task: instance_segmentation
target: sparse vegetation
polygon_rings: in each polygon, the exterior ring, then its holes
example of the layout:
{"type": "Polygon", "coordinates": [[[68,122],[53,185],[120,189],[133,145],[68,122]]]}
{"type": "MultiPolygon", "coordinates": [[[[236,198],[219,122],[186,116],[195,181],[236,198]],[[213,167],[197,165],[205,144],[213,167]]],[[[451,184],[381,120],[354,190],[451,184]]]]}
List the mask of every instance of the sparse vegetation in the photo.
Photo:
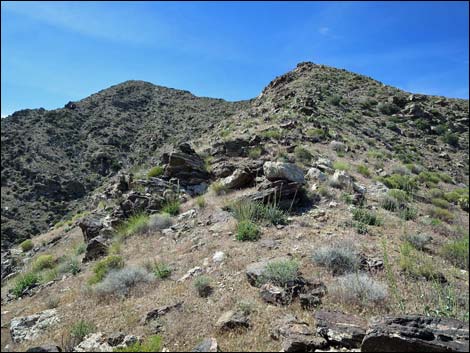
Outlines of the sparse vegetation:
{"type": "Polygon", "coordinates": [[[168,200],[165,204],[162,209],[162,212],[169,214],[174,216],[175,215],[179,214],[180,210],[180,201],[176,199],[172,200],[168,200]]]}
{"type": "Polygon", "coordinates": [[[86,249],[86,244],[84,243],[80,243],[74,248],[74,252],[75,256],[78,256],[84,253],[85,253],[86,249]]]}
{"type": "Polygon", "coordinates": [[[88,321],[84,320],[80,320],[73,325],[72,326],[70,330],[70,336],[75,339],[77,344],[83,340],[86,336],[96,331],[96,326],[92,323],[88,321]]]}
{"type": "Polygon", "coordinates": [[[198,276],[194,281],[194,286],[199,296],[204,298],[209,296],[211,294],[212,290],[211,281],[209,277],[205,276],[198,276]]]}
{"type": "Polygon", "coordinates": [[[466,236],[459,238],[461,239],[452,240],[446,243],[442,248],[441,252],[442,256],[460,268],[468,270],[469,268],[469,238],[468,233],[466,236]]]}
{"type": "Polygon", "coordinates": [[[154,278],[151,274],[144,269],[139,267],[127,267],[123,268],[110,270],[102,281],[94,286],[95,293],[102,296],[105,295],[117,295],[122,297],[128,295],[130,290],[138,284],[151,282],[154,278]]]}
{"type": "Polygon", "coordinates": [[[13,295],[18,298],[22,295],[25,290],[31,288],[35,286],[41,282],[41,277],[37,274],[33,272],[29,272],[24,274],[20,274],[15,280],[12,290],[13,295]]]}
{"type": "Polygon", "coordinates": [[[148,230],[151,231],[156,230],[160,230],[168,228],[172,225],[172,221],[169,215],[167,214],[154,214],[149,217],[148,224],[148,230]]]}
{"type": "Polygon", "coordinates": [[[130,217],[119,225],[117,228],[117,232],[119,236],[126,237],[134,235],[142,234],[148,231],[149,216],[144,213],[139,213],[130,217]]]}
{"type": "Polygon", "coordinates": [[[287,259],[283,260],[273,261],[269,262],[263,274],[260,279],[260,283],[268,283],[268,282],[281,287],[285,287],[293,284],[299,275],[299,264],[294,260],[287,259]]]}
{"type": "Polygon", "coordinates": [[[261,147],[258,146],[258,147],[251,148],[248,153],[248,157],[252,159],[257,159],[261,156],[262,152],[263,151],[261,147]]]}
{"type": "Polygon", "coordinates": [[[125,348],[120,348],[114,349],[114,352],[160,352],[162,349],[162,339],[160,335],[152,335],[147,338],[143,343],[137,342],[125,348]]]}
{"type": "Polygon", "coordinates": [[[93,272],[94,274],[88,281],[89,284],[96,284],[102,281],[109,272],[114,269],[119,269],[124,267],[124,259],[120,256],[115,255],[111,255],[97,262],[93,268],[93,272]]]}
{"type": "Polygon", "coordinates": [[[206,205],[206,201],[204,197],[205,196],[198,196],[196,199],[196,203],[199,208],[204,208],[206,205]]]}
{"type": "Polygon", "coordinates": [[[406,242],[407,242],[416,249],[421,251],[425,250],[426,246],[431,243],[432,237],[426,234],[413,234],[411,235],[406,235],[405,238],[406,242]]]}
{"type": "Polygon", "coordinates": [[[33,249],[34,245],[31,239],[28,239],[20,243],[20,248],[21,248],[23,252],[25,252],[29,251],[33,249]]]}
{"type": "Polygon", "coordinates": [[[379,226],[383,224],[382,220],[378,217],[376,213],[372,211],[370,211],[364,208],[355,208],[352,210],[353,216],[353,220],[368,225],[375,226],[379,226]]]}
{"type": "Polygon", "coordinates": [[[226,193],[228,189],[219,181],[215,181],[217,182],[212,183],[211,187],[215,194],[217,195],[221,195],[226,193]]]}
{"type": "Polygon", "coordinates": [[[333,274],[337,275],[356,271],[359,267],[359,260],[358,255],[353,245],[349,243],[340,244],[336,242],[336,244],[324,246],[319,248],[314,251],[312,259],[318,265],[328,268],[333,274]]]}
{"type": "Polygon", "coordinates": [[[260,231],[257,225],[253,222],[248,220],[246,220],[238,222],[237,226],[237,230],[236,239],[240,241],[255,241],[259,239],[260,235],[260,231]]]}
{"type": "Polygon", "coordinates": [[[172,272],[171,268],[165,263],[163,262],[157,262],[153,264],[152,269],[155,276],[160,279],[164,279],[169,278],[172,272]]]}
{"type": "Polygon", "coordinates": [[[400,246],[400,257],[399,264],[402,271],[407,275],[413,278],[424,278],[427,280],[439,280],[440,276],[435,266],[434,260],[423,253],[415,249],[414,249],[413,245],[406,241],[400,246]]]}
{"type": "Polygon", "coordinates": [[[383,306],[388,298],[388,291],[386,285],[373,279],[364,273],[350,273],[338,278],[336,284],[333,286],[331,291],[333,296],[346,303],[364,306],[375,305],[379,305],[383,306]]]}
{"type": "Polygon", "coordinates": [[[297,161],[301,162],[306,163],[310,162],[312,160],[313,156],[307,149],[301,146],[297,146],[294,150],[294,154],[297,161]]]}
{"type": "Polygon", "coordinates": [[[453,221],[454,217],[452,213],[446,209],[445,209],[438,207],[431,207],[428,212],[428,213],[431,217],[436,218],[442,221],[449,223],[453,221]]]}
{"type": "Polygon", "coordinates": [[[164,172],[164,168],[161,166],[155,166],[148,171],[147,176],[149,178],[162,176],[164,172]]]}
{"type": "Polygon", "coordinates": [[[357,166],[357,171],[362,175],[365,177],[369,177],[371,176],[371,172],[370,171],[366,165],[360,164],[362,165],[357,166]]]}
{"type": "Polygon", "coordinates": [[[348,163],[340,161],[336,161],[333,163],[333,167],[335,170],[339,170],[346,171],[350,170],[350,165],[348,163]]]}

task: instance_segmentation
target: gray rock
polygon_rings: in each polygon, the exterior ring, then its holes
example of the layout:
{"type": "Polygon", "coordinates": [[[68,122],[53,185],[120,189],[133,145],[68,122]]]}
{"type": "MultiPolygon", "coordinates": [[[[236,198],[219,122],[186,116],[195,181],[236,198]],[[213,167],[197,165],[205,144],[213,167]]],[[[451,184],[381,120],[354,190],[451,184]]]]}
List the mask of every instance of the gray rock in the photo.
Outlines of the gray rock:
{"type": "Polygon", "coordinates": [[[233,172],[233,174],[221,180],[221,183],[225,188],[230,189],[237,189],[249,186],[253,181],[255,177],[255,175],[251,174],[251,173],[244,169],[238,169],[233,172]]]}
{"type": "Polygon", "coordinates": [[[86,336],[83,341],[73,348],[73,352],[113,352],[117,348],[125,348],[138,342],[141,342],[141,338],[139,336],[119,334],[113,334],[109,336],[101,332],[93,333],[86,336]]]}
{"type": "Polygon", "coordinates": [[[159,318],[167,314],[171,311],[175,310],[179,310],[182,308],[183,302],[178,302],[178,303],[157,308],[148,312],[142,320],[142,324],[145,324],[152,320],[154,320],[159,318]]]}
{"type": "Polygon", "coordinates": [[[225,331],[240,328],[250,328],[250,321],[247,315],[240,311],[227,311],[220,317],[216,323],[216,328],[221,331],[225,331]]]}
{"type": "Polygon", "coordinates": [[[364,352],[469,352],[469,327],[467,323],[454,319],[413,315],[407,315],[395,317],[391,316],[370,319],[369,327],[363,340],[361,350],[364,352]]]}
{"type": "Polygon", "coordinates": [[[51,310],[46,310],[33,315],[22,317],[16,317],[11,320],[10,325],[10,332],[13,342],[18,343],[29,340],[33,340],[36,339],[46,331],[50,327],[60,322],[59,318],[58,318],[56,309],[49,309],[51,310]]]}
{"type": "Polygon", "coordinates": [[[91,216],[89,216],[81,219],[80,221],[79,219],[78,225],[81,229],[83,234],[85,243],[89,242],[92,239],[100,235],[100,231],[102,230],[104,226],[101,220],[95,215],[91,216]]]}
{"type": "Polygon", "coordinates": [[[27,349],[26,352],[62,352],[62,350],[59,346],[51,344],[52,345],[45,345],[33,347],[27,349]]]}
{"type": "Polygon", "coordinates": [[[314,315],[317,333],[333,345],[349,348],[356,348],[360,347],[366,332],[367,322],[363,319],[353,315],[350,315],[334,311],[319,310],[314,315]]]}
{"type": "Polygon", "coordinates": [[[292,299],[292,293],[287,291],[283,288],[274,285],[270,283],[265,283],[260,288],[260,295],[263,300],[268,303],[276,305],[287,305],[291,303],[292,299]]]}
{"type": "Polygon", "coordinates": [[[286,180],[292,182],[300,183],[300,184],[304,183],[304,174],[301,168],[296,165],[292,163],[280,162],[265,162],[263,168],[264,174],[268,180],[272,181],[281,180],[286,180]]]}
{"type": "Polygon", "coordinates": [[[194,352],[221,352],[218,345],[217,340],[214,338],[206,338],[191,351],[194,352]]]}
{"type": "Polygon", "coordinates": [[[306,175],[306,179],[312,181],[323,182],[327,180],[327,178],[326,174],[321,171],[320,169],[314,167],[309,169],[306,175]]]}
{"type": "Polygon", "coordinates": [[[101,236],[99,236],[90,240],[87,245],[84,258],[83,258],[82,262],[87,262],[95,260],[107,254],[108,248],[107,242],[105,238],[101,236]]]}
{"type": "Polygon", "coordinates": [[[342,189],[351,188],[352,188],[353,184],[353,180],[351,176],[344,171],[338,170],[337,169],[331,178],[331,183],[336,187],[338,187],[342,189]]]}

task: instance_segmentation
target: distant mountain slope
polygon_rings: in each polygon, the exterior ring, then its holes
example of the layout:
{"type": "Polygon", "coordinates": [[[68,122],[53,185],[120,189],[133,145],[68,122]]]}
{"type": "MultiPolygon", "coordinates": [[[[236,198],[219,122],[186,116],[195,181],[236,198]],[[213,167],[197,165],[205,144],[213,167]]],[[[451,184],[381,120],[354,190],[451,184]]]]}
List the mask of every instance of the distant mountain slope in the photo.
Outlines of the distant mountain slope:
{"type": "Polygon", "coordinates": [[[78,205],[85,195],[100,185],[102,181],[122,168],[155,157],[165,144],[197,137],[241,108],[247,106],[247,102],[230,103],[220,99],[196,97],[189,92],[157,86],[143,81],[127,81],[99,92],[78,102],[70,103],[63,108],[50,111],[40,109],[19,111],[1,120],[1,169],[2,237],[2,247],[11,242],[29,237],[45,230],[78,205]]]}

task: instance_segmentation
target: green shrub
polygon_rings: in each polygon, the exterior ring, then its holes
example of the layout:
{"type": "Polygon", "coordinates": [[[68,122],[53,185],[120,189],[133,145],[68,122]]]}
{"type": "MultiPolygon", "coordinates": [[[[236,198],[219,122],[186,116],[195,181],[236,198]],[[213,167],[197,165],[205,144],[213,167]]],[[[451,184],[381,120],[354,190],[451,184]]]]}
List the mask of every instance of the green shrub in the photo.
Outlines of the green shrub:
{"type": "Polygon", "coordinates": [[[322,140],[326,137],[326,133],[323,129],[317,128],[315,129],[309,129],[305,132],[307,136],[312,138],[315,139],[322,140]]]}
{"type": "Polygon", "coordinates": [[[250,200],[243,200],[238,202],[233,203],[228,207],[236,220],[240,221],[262,222],[265,221],[274,225],[283,224],[287,224],[287,216],[285,212],[281,210],[274,204],[269,204],[265,205],[261,203],[249,201],[250,200]]]}
{"type": "Polygon", "coordinates": [[[194,282],[194,286],[197,292],[200,297],[207,297],[211,294],[212,290],[211,281],[209,277],[205,276],[201,276],[196,278],[194,282]]]}
{"type": "Polygon", "coordinates": [[[459,147],[459,138],[457,134],[449,132],[446,132],[442,138],[443,141],[451,146],[455,147],[459,147]]]}
{"type": "Polygon", "coordinates": [[[63,257],[60,261],[58,268],[58,272],[61,274],[68,273],[72,273],[70,274],[75,275],[79,273],[81,269],[80,264],[80,263],[76,258],[72,257],[63,257]]]}
{"type": "Polygon", "coordinates": [[[443,190],[438,188],[431,188],[428,193],[429,197],[432,198],[445,198],[445,194],[443,190]]]}
{"type": "Polygon", "coordinates": [[[282,131],[279,129],[272,129],[264,131],[260,134],[266,138],[279,139],[282,137],[282,131]]]}
{"type": "Polygon", "coordinates": [[[350,169],[350,165],[348,163],[340,161],[335,161],[333,164],[333,168],[336,170],[348,171],[350,169]]]}
{"type": "Polygon", "coordinates": [[[469,238],[468,234],[460,239],[450,241],[443,246],[441,252],[443,257],[447,259],[454,264],[460,268],[468,270],[469,268],[469,238]]]}
{"type": "Polygon", "coordinates": [[[179,214],[180,210],[180,201],[176,199],[174,200],[170,200],[166,202],[162,209],[162,212],[169,214],[174,216],[175,215],[179,214]]]}
{"type": "Polygon", "coordinates": [[[418,214],[417,209],[414,208],[409,206],[405,206],[399,210],[399,217],[405,220],[412,220],[416,219],[417,215],[418,214]]]}
{"type": "Polygon", "coordinates": [[[144,213],[140,213],[132,216],[120,224],[117,228],[117,233],[120,235],[125,237],[144,233],[148,230],[148,226],[149,216],[144,213]]]}
{"type": "Polygon", "coordinates": [[[151,336],[150,336],[142,343],[137,342],[127,347],[123,348],[116,348],[115,347],[114,352],[160,352],[162,349],[162,340],[161,336],[157,335],[153,335],[151,336]]]}
{"type": "Polygon", "coordinates": [[[425,249],[427,245],[431,242],[432,238],[428,235],[424,234],[412,234],[414,235],[409,235],[405,236],[405,240],[412,246],[416,249],[421,251],[425,249]]]}
{"type": "Polygon", "coordinates": [[[85,243],[81,243],[77,245],[74,250],[74,254],[77,256],[81,255],[81,254],[85,253],[86,249],[86,245],[85,243]]]}
{"type": "Polygon", "coordinates": [[[406,203],[410,201],[410,197],[405,191],[398,189],[390,189],[387,194],[397,200],[401,205],[405,205],[406,203]]]}
{"type": "Polygon", "coordinates": [[[196,203],[199,208],[204,208],[206,205],[206,201],[204,197],[202,196],[198,196],[196,199],[196,203]]]}
{"type": "Polygon", "coordinates": [[[378,217],[376,213],[363,208],[356,208],[352,210],[353,216],[353,220],[366,224],[366,225],[379,226],[382,224],[382,220],[378,217]]]}
{"type": "Polygon", "coordinates": [[[442,179],[440,180],[446,183],[452,184],[454,182],[452,177],[446,173],[442,172],[439,172],[438,174],[440,179],[442,179]]]}
{"type": "Polygon", "coordinates": [[[88,281],[89,284],[96,284],[102,281],[109,272],[113,269],[119,269],[124,267],[124,261],[122,257],[117,255],[110,255],[96,263],[93,269],[94,274],[88,281]]]}
{"type": "Polygon", "coordinates": [[[34,245],[31,239],[28,239],[20,243],[20,247],[24,253],[25,252],[30,251],[32,248],[33,250],[34,245]]]}
{"type": "Polygon", "coordinates": [[[79,342],[80,342],[88,335],[95,332],[96,331],[96,327],[93,323],[83,320],[79,320],[79,321],[72,325],[71,329],[70,330],[70,335],[79,342]]]}
{"type": "Polygon", "coordinates": [[[460,206],[463,210],[468,211],[469,209],[469,189],[467,188],[457,188],[450,192],[444,194],[444,197],[447,201],[460,206]]]}
{"type": "Polygon", "coordinates": [[[407,275],[414,278],[419,278],[423,277],[427,280],[439,280],[439,274],[435,266],[434,261],[432,258],[414,249],[412,244],[406,241],[400,246],[400,254],[399,265],[402,271],[407,275]]]}
{"type": "Polygon", "coordinates": [[[400,109],[396,104],[392,103],[385,102],[383,103],[379,103],[378,106],[377,106],[380,112],[387,115],[391,115],[396,113],[399,112],[400,109]]]}
{"type": "Polygon", "coordinates": [[[271,283],[277,286],[284,287],[288,286],[289,284],[292,285],[299,276],[299,264],[294,260],[285,259],[287,260],[280,260],[272,261],[268,263],[264,272],[259,280],[260,284],[271,283]]]}
{"type": "Polygon", "coordinates": [[[418,176],[418,181],[425,184],[425,185],[429,187],[433,187],[438,184],[441,179],[438,173],[426,171],[422,171],[418,176]]]}
{"type": "Polygon", "coordinates": [[[312,260],[318,265],[326,267],[336,275],[351,272],[355,272],[359,267],[359,258],[355,247],[350,243],[336,243],[318,248],[313,253],[312,260]]]}
{"type": "Polygon", "coordinates": [[[301,162],[306,163],[310,162],[313,157],[313,155],[305,148],[300,146],[296,146],[294,150],[295,159],[301,162]]]}
{"type": "Polygon", "coordinates": [[[166,264],[162,262],[158,262],[153,265],[153,272],[156,277],[160,279],[165,279],[169,277],[171,277],[170,276],[172,272],[171,268],[166,264]]]}
{"type": "Polygon", "coordinates": [[[257,159],[261,156],[262,152],[262,148],[258,146],[258,147],[251,148],[248,153],[248,157],[252,159],[257,159]]]}
{"type": "Polygon", "coordinates": [[[342,100],[341,96],[337,95],[334,95],[330,96],[326,99],[327,103],[331,104],[332,105],[336,106],[340,105],[340,104],[342,100]]]}
{"type": "Polygon", "coordinates": [[[212,183],[211,187],[215,194],[218,195],[225,194],[227,191],[228,190],[226,186],[221,183],[223,182],[217,181],[213,183],[212,183]]]}
{"type": "Polygon", "coordinates": [[[147,176],[149,178],[162,176],[164,172],[164,168],[161,166],[155,166],[148,171],[147,176]]]}
{"type": "Polygon", "coordinates": [[[240,241],[255,241],[259,239],[260,235],[260,231],[257,225],[251,221],[246,220],[248,221],[240,221],[237,226],[237,232],[236,239],[240,241]]]}
{"type": "Polygon", "coordinates": [[[353,225],[356,230],[358,234],[368,234],[369,232],[368,226],[365,224],[361,222],[353,222],[353,225]]]}
{"type": "Polygon", "coordinates": [[[357,171],[362,175],[366,177],[370,177],[371,173],[366,165],[361,165],[357,166],[357,171]]]}
{"type": "Polygon", "coordinates": [[[439,207],[444,209],[448,209],[450,207],[450,203],[444,199],[438,198],[433,198],[431,201],[431,202],[434,206],[439,207]]]}
{"type": "Polygon", "coordinates": [[[418,187],[415,178],[407,175],[394,174],[384,177],[380,177],[379,180],[383,182],[388,188],[393,189],[399,189],[404,191],[408,193],[414,192],[418,187]]]}
{"type": "Polygon", "coordinates": [[[32,265],[32,269],[35,273],[36,272],[46,269],[51,269],[55,267],[55,260],[53,256],[51,255],[45,254],[39,256],[33,261],[32,265]]]}
{"type": "Polygon", "coordinates": [[[39,283],[40,281],[41,283],[41,277],[37,274],[33,272],[27,272],[29,273],[22,274],[18,276],[15,280],[12,290],[13,296],[14,294],[17,298],[21,296],[26,289],[33,287],[39,283]]]}
{"type": "Polygon", "coordinates": [[[429,209],[429,215],[434,218],[444,221],[448,223],[453,221],[454,218],[453,214],[446,209],[441,208],[437,207],[433,207],[429,209]]]}

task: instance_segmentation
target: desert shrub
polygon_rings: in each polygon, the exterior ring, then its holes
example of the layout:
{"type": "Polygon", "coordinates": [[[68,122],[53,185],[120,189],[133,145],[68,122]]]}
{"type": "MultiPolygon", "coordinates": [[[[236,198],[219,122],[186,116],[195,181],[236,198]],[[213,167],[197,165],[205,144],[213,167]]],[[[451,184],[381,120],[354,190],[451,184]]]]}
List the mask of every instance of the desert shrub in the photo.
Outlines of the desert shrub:
{"type": "Polygon", "coordinates": [[[121,223],[117,228],[117,233],[122,236],[125,237],[144,233],[148,231],[148,227],[149,217],[146,213],[139,213],[130,217],[126,220],[121,223]]]}
{"type": "Polygon", "coordinates": [[[332,141],[330,144],[331,148],[336,152],[346,152],[347,150],[347,146],[345,143],[338,141],[332,141]]]}
{"type": "Polygon", "coordinates": [[[432,258],[427,256],[421,252],[415,249],[409,242],[405,241],[400,247],[400,254],[399,265],[402,271],[407,275],[413,278],[419,278],[423,277],[427,280],[439,280],[439,274],[435,266],[434,262],[432,258]]]}
{"type": "Polygon", "coordinates": [[[206,201],[204,197],[202,196],[198,196],[196,199],[196,203],[199,208],[204,208],[206,205],[206,201]]]}
{"type": "Polygon", "coordinates": [[[287,216],[285,212],[279,209],[275,203],[268,204],[266,205],[261,203],[244,200],[230,204],[229,209],[233,215],[235,219],[239,221],[266,222],[270,224],[276,225],[281,224],[287,224],[287,216]]]}
{"type": "Polygon", "coordinates": [[[440,179],[442,179],[440,180],[446,183],[450,183],[449,184],[453,183],[453,178],[449,175],[448,174],[443,172],[439,172],[438,174],[440,179]]]}
{"type": "Polygon", "coordinates": [[[381,207],[389,211],[394,212],[400,208],[400,204],[395,198],[388,196],[390,195],[385,195],[380,201],[381,207]]]}
{"type": "Polygon", "coordinates": [[[459,147],[459,138],[457,134],[449,132],[446,132],[442,138],[443,141],[451,146],[455,147],[459,147]]]}
{"type": "Polygon", "coordinates": [[[226,193],[228,189],[227,188],[223,183],[219,181],[215,181],[217,182],[212,183],[211,187],[215,194],[217,195],[221,195],[226,193]]]}
{"type": "Polygon", "coordinates": [[[367,234],[369,233],[369,229],[367,225],[361,222],[353,222],[353,226],[356,230],[358,234],[367,234]]]}
{"type": "Polygon", "coordinates": [[[237,230],[236,239],[240,241],[255,241],[259,239],[260,235],[260,231],[257,225],[251,221],[247,220],[246,221],[242,221],[238,222],[237,226],[237,230]]]}
{"type": "Polygon", "coordinates": [[[199,276],[201,277],[197,277],[194,281],[194,286],[197,292],[200,297],[207,297],[211,294],[212,290],[211,281],[209,277],[205,276],[199,276]]]}
{"type": "Polygon", "coordinates": [[[55,267],[55,260],[53,256],[51,255],[45,254],[39,256],[33,261],[32,266],[32,270],[36,272],[46,269],[51,269],[55,267]]]}
{"type": "Polygon", "coordinates": [[[413,234],[411,235],[407,235],[405,236],[405,240],[412,246],[416,249],[421,251],[425,249],[428,244],[432,241],[432,237],[428,235],[424,234],[413,234]]]}
{"type": "Polygon", "coordinates": [[[326,99],[327,103],[331,104],[332,105],[336,106],[340,105],[340,104],[342,100],[341,96],[337,95],[331,95],[326,99]]]}
{"type": "Polygon", "coordinates": [[[354,200],[354,199],[353,195],[352,195],[348,193],[342,193],[341,196],[341,200],[345,202],[347,204],[352,204],[354,200]]]}
{"type": "Polygon", "coordinates": [[[120,256],[114,255],[110,255],[96,263],[93,269],[94,275],[89,279],[88,284],[95,284],[101,282],[110,271],[114,269],[119,269],[124,267],[124,259],[120,256]]]}
{"type": "Polygon", "coordinates": [[[388,188],[393,189],[399,189],[404,191],[408,193],[414,192],[418,187],[415,178],[407,175],[394,174],[384,177],[378,179],[385,184],[388,188]]]}
{"type": "Polygon", "coordinates": [[[321,140],[325,138],[326,137],[326,133],[323,129],[319,128],[315,128],[317,129],[310,129],[306,130],[306,135],[314,139],[321,140]]]}
{"type": "Polygon", "coordinates": [[[330,199],[334,196],[333,195],[330,191],[326,186],[323,185],[318,188],[318,193],[323,197],[328,198],[326,199],[330,199]]]}
{"type": "Polygon", "coordinates": [[[377,106],[380,112],[387,115],[391,115],[397,113],[400,109],[396,104],[392,103],[385,102],[381,102],[377,106]]]}
{"type": "Polygon", "coordinates": [[[431,199],[434,198],[445,198],[445,194],[443,190],[441,189],[435,188],[431,188],[428,192],[428,194],[431,199]]]}
{"type": "Polygon", "coordinates": [[[431,207],[428,212],[430,216],[446,222],[449,223],[453,221],[454,217],[452,213],[446,209],[445,209],[438,207],[431,207]]]}
{"type": "Polygon", "coordinates": [[[392,170],[392,174],[406,175],[410,175],[411,173],[409,169],[406,166],[402,165],[395,165],[392,170]]]}
{"type": "Polygon", "coordinates": [[[18,276],[15,280],[12,290],[13,295],[18,298],[22,295],[25,290],[31,288],[35,286],[39,283],[41,282],[41,277],[37,274],[33,272],[27,272],[29,273],[22,274],[18,276]]]}
{"type": "Polygon", "coordinates": [[[80,320],[71,326],[70,331],[70,335],[76,340],[77,344],[82,341],[88,335],[95,332],[96,330],[96,326],[92,323],[84,320],[80,320]]]}
{"type": "Polygon", "coordinates": [[[155,166],[148,171],[147,176],[149,178],[162,176],[164,172],[164,168],[161,166],[155,166]]]}
{"type": "Polygon", "coordinates": [[[262,148],[258,146],[258,147],[251,148],[248,153],[248,157],[252,159],[257,159],[261,156],[262,152],[262,148]]]}
{"type": "Polygon", "coordinates": [[[357,171],[362,175],[366,177],[370,177],[371,176],[371,172],[369,170],[367,166],[362,164],[362,165],[357,166],[357,171]]]}
{"type": "Polygon", "coordinates": [[[20,243],[20,247],[23,252],[26,252],[31,250],[32,248],[33,250],[34,245],[31,239],[28,239],[20,243]]]}
{"type": "Polygon", "coordinates": [[[86,249],[86,245],[85,243],[81,243],[77,245],[74,250],[74,254],[77,256],[81,255],[81,254],[85,253],[86,249]]]}
{"type": "Polygon", "coordinates": [[[144,269],[139,267],[125,267],[127,268],[115,269],[108,272],[104,279],[93,288],[98,295],[107,295],[116,294],[119,296],[126,296],[133,287],[141,283],[148,283],[154,280],[152,275],[144,269]]]}
{"type": "Polygon", "coordinates": [[[434,206],[446,209],[450,207],[450,203],[444,199],[438,198],[433,198],[431,201],[431,202],[434,206]]]}
{"type": "Polygon", "coordinates": [[[165,279],[169,277],[171,275],[172,271],[172,270],[166,263],[162,262],[157,262],[152,266],[153,268],[152,269],[155,276],[160,279],[165,279]]]}
{"type": "Polygon", "coordinates": [[[450,241],[443,246],[441,252],[442,256],[451,262],[455,265],[463,269],[469,269],[469,238],[468,233],[467,235],[459,239],[454,240],[450,241]]]}
{"type": "Polygon", "coordinates": [[[282,131],[279,129],[268,129],[270,130],[263,131],[261,134],[262,136],[266,138],[279,139],[282,137],[282,131]]]}
{"type": "Polygon", "coordinates": [[[76,258],[72,257],[66,257],[61,260],[61,261],[58,267],[58,272],[62,274],[66,273],[70,273],[73,275],[75,275],[79,273],[81,269],[80,264],[80,263],[76,258]]]}
{"type": "Polygon", "coordinates": [[[423,167],[420,165],[412,163],[407,163],[405,166],[414,174],[418,174],[422,172],[423,171],[423,167]]]}
{"type": "Polygon", "coordinates": [[[127,347],[114,349],[114,352],[160,352],[162,349],[162,340],[161,336],[157,335],[153,335],[148,337],[143,343],[137,342],[127,347]]]}
{"type": "Polygon", "coordinates": [[[366,225],[379,226],[382,224],[382,220],[378,217],[376,213],[372,211],[370,211],[364,208],[355,208],[352,210],[353,216],[353,220],[366,224],[366,225]]]}
{"type": "Polygon", "coordinates": [[[168,228],[172,225],[172,221],[169,215],[167,214],[154,214],[149,217],[148,224],[148,229],[151,230],[160,230],[168,228]]]}
{"type": "Polygon", "coordinates": [[[337,243],[336,244],[324,246],[314,251],[312,258],[316,264],[327,268],[336,275],[356,271],[359,267],[359,258],[356,250],[352,244],[346,243],[343,244],[337,243]]]}
{"type": "Polygon", "coordinates": [[[283,287],[287,286],[292,283],[297,279],[299,275],[299,264],[294,260],[287,259],[285,260],[280,260],[272,261],[268,263],[264,272],[259,280],[260,284],[263,283],[271,283],[275,285],[283,287]]]}
{"type": "Polygon", "coordinates": [[[467,188],[457,188],[450,192],[444,194],[444,198],[449,202],[459,205],[462,209],[468,212],[469,208],[469,189],[467,188]]]}
{"type": "Polygon", "coordinates": [[[294,150],[294,153],[296,160],[306,163],[310,162],[313,157],[313,155],[305,148],[301,146],[297,146],[294,150]]]}
{"type": "Polygon", "coordinates": [[[428,171],[424,171],[419,174],[417,178],[419,182],[423,183],[427,186],[429,187],[433,187],[438,184],[441,179],[438,173],[428,171]]]}
{"type": "Polygon", "coordinates": [[[60,303],[60,301],[58,297],[53,296],[49,296],[46,300],[46,307],[49,309],[53,309],[58,307],[60,303]]]}
{"type": "Polygon", "coordinates": [[[348,163],[340,161],[335,161],[333,164],[333,168],[336,170],[348,171],[350,169],[350,165],[348,163]]]}
{"type": "Polygon", "coordinates": [[[174,216],[175,215],[179,214],[180,210],[180,201],[176,199],[172,199],[174,200],[167,200],[162,209],[162,212],[169,214],[174,216]]]}
{"type": "Polygon", "coordinates": [[[366,305],[382,305],[388,298],[388,290],[386,285],[373,279],[364,273],[350,273],[338,278],[336,284],[331,288],[332,295],[338,298],[342,301],[351,304],[366,305]]]}
{"type": "Polygon", "coordinates": [[[409,206],[405,206],[401,208],[400,208],[398,212],[399,217],[405,220],[413,220],[417,218],[418,212],[416,208],[409,206]]]}

